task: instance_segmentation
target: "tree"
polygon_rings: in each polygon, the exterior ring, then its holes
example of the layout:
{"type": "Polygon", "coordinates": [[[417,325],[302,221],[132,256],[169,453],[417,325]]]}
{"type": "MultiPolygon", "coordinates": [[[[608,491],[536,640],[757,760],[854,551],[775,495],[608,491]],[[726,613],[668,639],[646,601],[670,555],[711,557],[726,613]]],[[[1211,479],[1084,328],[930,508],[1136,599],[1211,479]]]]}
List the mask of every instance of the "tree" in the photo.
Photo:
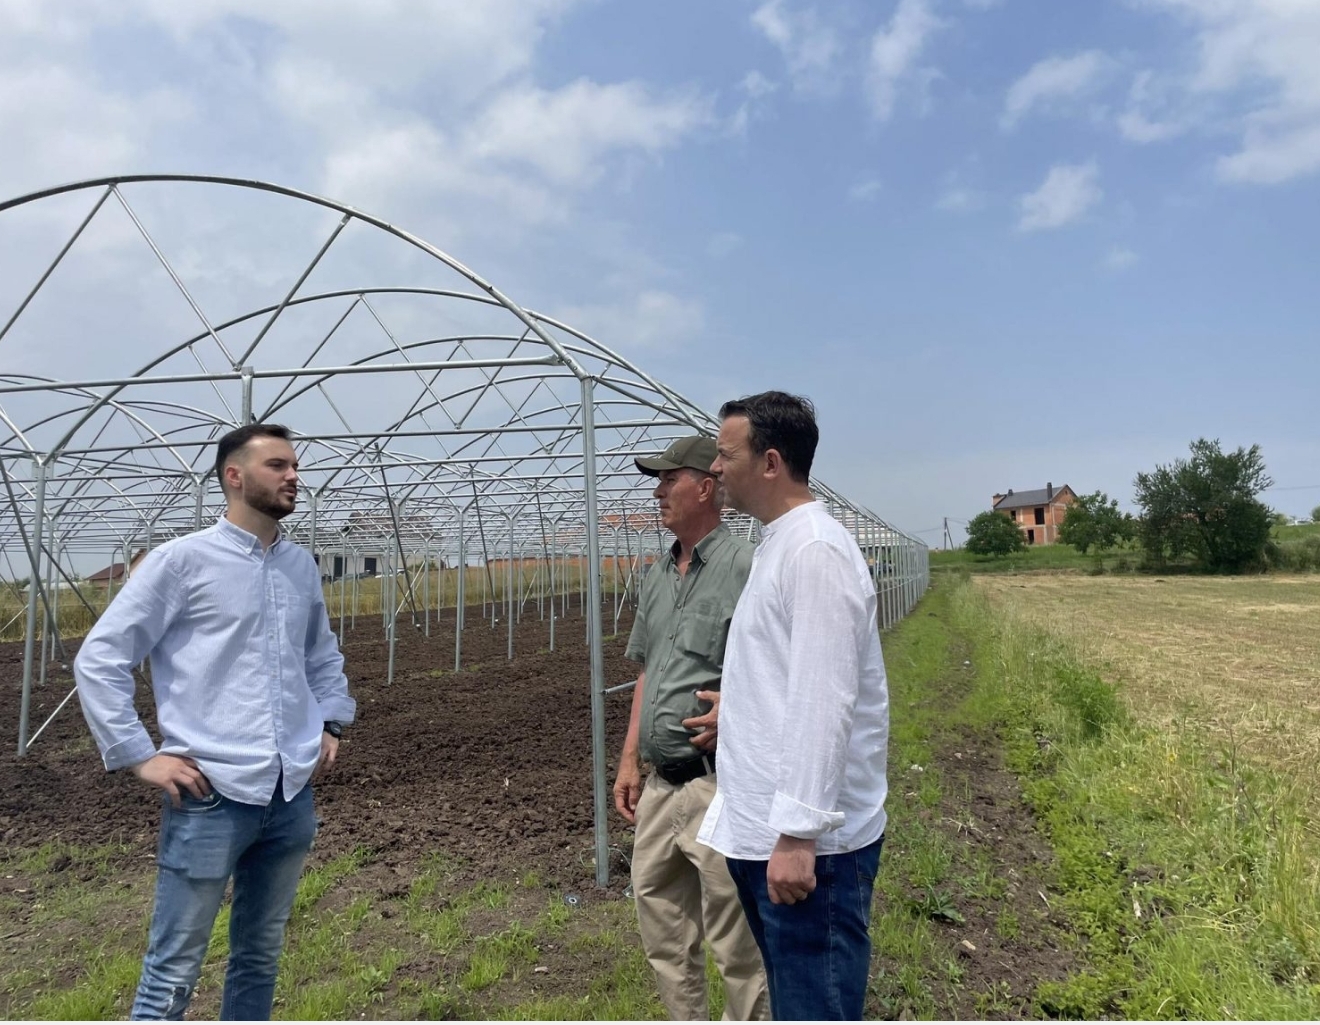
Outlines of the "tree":
{"type": "Polygon", "coordinates": [[[1311,521],[1315,523],[1320,523],[1320,504],[1312,509],[1311,514],[1311,521]]]}
{"type": "Polygon", "coordinates": [[[1191,457],[1136,476],[1135,501],[1144,510],[1139,533],[1148,557],[1155,565],[1189,554],[1200,567],[1213,572],[1240,572],[1262,561],[1272,522],[1270,509],[1255,496],[1272,486],[1258,445],[1225,454],[1218,443],[1201,438],[1190,444],[1191,457]]]}
{"type": "Polygon", "coordinates": [[[1129,540],[1135,534],[1136,524],[1131,514],[1119,512],[1117,500],[1111,500],[1105,493],[1099,491],[1079,497],[1076,502],[1069,506],[1059,532],[1060,541],[1071,546],[1084,556],[1091,547],[1101,550],[1113,547],[1121,541],[1129,540]]]}
{"type": "Polygon", "coordinates": [[[1023,549],[1025,545],[1025,539],[1019,527],[1003,513],[992,511],[986,511],[977,515],[968,523],[966,549],[974,554],[1001,557],[1023,549]]]}

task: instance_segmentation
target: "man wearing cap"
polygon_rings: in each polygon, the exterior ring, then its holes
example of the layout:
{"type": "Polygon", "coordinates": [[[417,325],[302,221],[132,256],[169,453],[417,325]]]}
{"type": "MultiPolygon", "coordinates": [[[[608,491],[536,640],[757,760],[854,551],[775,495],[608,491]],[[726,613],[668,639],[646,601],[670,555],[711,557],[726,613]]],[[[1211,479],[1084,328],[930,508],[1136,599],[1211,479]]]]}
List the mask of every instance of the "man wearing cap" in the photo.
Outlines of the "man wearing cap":
{"type": "Polygon", "coordinates": [[[626,655],[643,664],[634,692],[630,720],[613,791],[617,810],[636,827],[631,875],[643,948],[656,974],[661,999],[674,1020],[705,1019],[708,1015],[703,939],[709,943],[726,988],[725,1018],[760,1021],[770,1016],[766,982],[759,951],[747,924],[724,858],[695,838],[715,791],[716,701],[729,623],[751,565],[752,545],[733,536],[721,521],[722,491],[709,469],[718,454],[714,440],[695,435],[674,442],[659,458],[636,458],[638,470],[658,479],[655,492],[662,524],[676,535],[676,542],[652,567],[645,580],[626,655]],[[654,766],[643,788],[641,770],[643,761],[654,766]]]}

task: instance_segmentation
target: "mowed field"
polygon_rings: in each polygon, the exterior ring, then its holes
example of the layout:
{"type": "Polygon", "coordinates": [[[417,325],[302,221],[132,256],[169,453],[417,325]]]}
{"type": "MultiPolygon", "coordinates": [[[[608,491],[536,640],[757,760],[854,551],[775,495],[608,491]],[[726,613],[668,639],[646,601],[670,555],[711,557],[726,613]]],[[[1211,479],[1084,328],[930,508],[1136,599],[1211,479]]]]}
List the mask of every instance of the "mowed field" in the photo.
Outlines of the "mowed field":
{"type": "Polygon", "coordinates": [[[1069,575],[974,576],[973,582],[1004,616],[1044,630],[1070,648],[1080,662],[1094,666],[1117,685],[1131,712],[1146,722],[1205,731],[1231,749],[1294,777],[1300,784],[1320,793],[1320,768],[1314,754],[1320,747],[1320,576],[1195,577],[1093,576],[1069,575]]]}

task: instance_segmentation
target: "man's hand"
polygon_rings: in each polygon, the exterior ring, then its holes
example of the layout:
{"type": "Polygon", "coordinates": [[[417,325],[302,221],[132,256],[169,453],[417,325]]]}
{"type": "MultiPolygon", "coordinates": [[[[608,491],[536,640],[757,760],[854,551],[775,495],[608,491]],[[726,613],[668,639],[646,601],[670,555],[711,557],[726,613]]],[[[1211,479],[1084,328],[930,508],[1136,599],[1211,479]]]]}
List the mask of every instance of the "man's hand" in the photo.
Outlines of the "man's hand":
{"type": "Polygon", "coordinates": [[[780,835],[767,865],[767,888],[772,903],[790,905],[805,900],[816,889],[815,862],[816,840],[780,835]]]}
{"type": "Polygon", "coordinates": [[[636,811],[642,791],[640,764],[636,755],[625,754],[621,757],[619,771],[613,787],[615,806],[619,813],[630,823],[635,824],[636,811]]]}
{"type": "Polygon", "coordinates": [[[702,730],[698,734],[690,738],[690,743],[696,746],[704,753],[715,751],[717,738],[717,725],[720,697],[719,691],[696,691],[695,695],[697,699],[712,702],[712,708],[707,713],[683,720],[682,724],[685,728],[702,730]]]}
{"type": "Polygon", "coordinates": [[[162,753],[158,753],[151,758],[132,767],[132,772],[140,779],[167,792],[174,808],[181,808],[182,798],[181,791],[186,791],[199,800],[212,793],[209,782],[194,760],[189,757],[162,753]]]}
{"type": "Polygon", "coordinates": [[[315,769],[309,781],[314,783],[319,781],[332,770],[336,760],[340,740],[324,731],[321,736],[321,744],[320,755],[315,769]]]}

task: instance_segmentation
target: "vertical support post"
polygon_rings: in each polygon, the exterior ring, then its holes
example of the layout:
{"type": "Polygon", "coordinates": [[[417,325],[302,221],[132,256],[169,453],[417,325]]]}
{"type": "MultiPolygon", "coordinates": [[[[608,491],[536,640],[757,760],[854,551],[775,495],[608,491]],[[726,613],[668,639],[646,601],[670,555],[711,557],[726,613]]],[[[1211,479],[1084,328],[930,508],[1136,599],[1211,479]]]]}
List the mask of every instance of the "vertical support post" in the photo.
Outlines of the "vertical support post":
{"type": "Polygon", "coordinates": [[[41,646],[38,687],[44,688],[47,677],[48,665],[55,658],[58,608],[58,581],[56,570],[58,555],[56,544],[56,533],[58,513],[48,517],[48,528],[46,544],[46,573],[44,603],[45,611],[44,627],[41,646]]]}
{"type": "Polygon", "coordinates": [[[515,542],[514,534],[515,528],[515,514],[511,512],[507,515],[508,527],[508,564],[505,577],[505,603],[507,622],[506,628],[507,636],[507,660],[511,661],[514,656],[514,636],[515,604],[517,597],[514,576],[515,542]]]}
{"type": "Polygon", "coordinates": [[[609,881],[604,689],[603,637],[601,619],[601,583],[596,568],[599,564],[600,552],[598,529],[596,440],[594,434],[594,382],[589,376],[581,380],[582,397],[581,406],[588,561],[591,567],[591,577],[588,586],[590,609],[589,620],[590,686],[592,725],[592,755],[594,790],[595,853],[596,882],[599,887],[606,887],[609,881]]]}
{"type": "Polygon", "coordinates": [[[195,475],[194,480],[194,507],[193,528],[194,532],[199,531],[202,527],[204,493],[205,489],[205,475],[195,475]]]}
{"type": "Polygon", "coordinates": [[[36,488],[33,519],[33,528],[29,536],[30,576],[29,580],[19,727],[17,754],[19,758],[26,757],[34,656],[39,582],[41,578],[41,538],[44,527],[46,480],[46,464],[38,457],[34,466],[36,488]]]}
{"type": "Polygon", "coordinates": [[[457,567],[456,586],[455,637],[455,672],[461,668],[462,636],[465,624],[466,582],[467,572],[464,517],[461,512],[458,521],[457,567]]]}
{"type": "Polygon", "coordinates": [[[310,490],[308,495],[309,509],[309,537],[308,548],[320,570],[320,561],[316,559],[317,553],[318,498],[317,492],[310,490]]]}
{"type": "Polygon", "coordinates": [[[339,638],[341,650],[343,645],[346,610],[346,601],[348,581],[348,534],[346,526],[341,536],[340,598],[339,617],[339,638]]]}
{"type": "Polygon", "coordinates": [[[612,529],[613,549],[611,557],[612,567],[612,584],[614,593],[613,610],[613,625],[612,632],[617,634],[620,615],[621,603],[619,588],[619,528],[616,524],[612,529]]]}
{"type": "MultiPolygon", "coordinates": [[[[388,577],[390,599],[388,609],[388,652],[387,685],[392,685],[393,681],[395,664],[397,629],[398,594],[397,577],[400,568],[395,561],[398,554],[397,546],[391,545],[388,551],[388,555],[390,571],[388,577]]],[[[396,506],[396,521],[399,514],[396,506]]]]}
{"type": "Polygon", "coordinates": [[[431,609],[430,588],[430,582],[432,569],[431,564],[430,534],[424,538],[423,563],[423,601],[424,623],[424,636],[430,638],[430,613],[431,609]]]}
{"type": "Polygon", "coordinates": [[[241,427],[253,422],[253,394],[254,370],[250,365],[239,368],[241,377],[241,427]]]}

